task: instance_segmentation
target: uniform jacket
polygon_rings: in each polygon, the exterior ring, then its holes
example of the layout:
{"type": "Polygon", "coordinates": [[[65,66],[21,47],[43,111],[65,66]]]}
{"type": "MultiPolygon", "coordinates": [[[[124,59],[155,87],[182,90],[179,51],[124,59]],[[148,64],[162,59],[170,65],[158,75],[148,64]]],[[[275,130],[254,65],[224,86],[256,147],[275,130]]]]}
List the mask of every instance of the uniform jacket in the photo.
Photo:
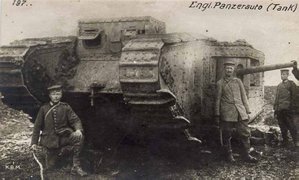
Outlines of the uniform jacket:
{"type": "Polygon", "coordinates": [[[296,94],[296,85],[293,81],[288,80],[281,82],[277,87],[276,97],[275,98],[274,109],[275,111],[288,110],[293,110],[295,105],[295,101],[293,101],[297,98],[295,98],[296,94]]]}
{"type": "MultiPolygon", "coordinates": [[[[294,97],[292,97],[292,104],[293,108],[292,106],[294,112],[298,114],[299,112],[299,88],[297,85],[296,87],[296,91],[294,93],[294,97]]],[[[293,69],[292,72],[296,79],[299,80],[299,70],[297,69],[293,69]]]]}
{"type": "Polygon", "coordinates": [[[37,144],[41,135],[40,144],[48,148],[59,148],[59,141],[60,137],[65,133],[71,133],[72,131],[79,130],[83,131],[81,122],[79,118],[72,109],[67,103],[59,102],[58,104],[52,105],[48,103],[42,106],[39,110],[37,117],[35,121],[31,144],[37,144]],[[42,132],[40,136],[40,131],[42,132]]]}
{"type": "Polygon", "coordinates": [[[239,118],[239,117],[243,120],[244,120],[248,119],[248,115],[250,111],[246,94],[244,86],[241,80],[237,78],[233,77],[234,78],[228,78],[224,77],[217,82],[217,90],[215,108],[215,115],[221,117],[219,118],[223,121],[232,122],[237,122],[239,118]]]}
{"type": "MultiPolygon", "coordinates": [[[[297,86],[296,85],[296,90],[294,94],[294,97],[292,97],[293,102],[292,104],[293,108],[292,106],[294,112],[298,114],[299,112],[299,87],[297,86]]],[[[292,72],[296,79],[299,80],[299,70],[297,69],[293,69],[292,72]]]]}

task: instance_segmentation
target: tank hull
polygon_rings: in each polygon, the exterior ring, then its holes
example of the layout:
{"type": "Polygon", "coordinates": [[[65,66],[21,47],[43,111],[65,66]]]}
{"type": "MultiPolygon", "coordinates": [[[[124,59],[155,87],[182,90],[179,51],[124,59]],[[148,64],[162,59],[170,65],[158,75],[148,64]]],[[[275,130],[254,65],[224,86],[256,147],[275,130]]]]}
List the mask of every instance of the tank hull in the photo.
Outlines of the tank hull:
{"type": "MultiPolygon", "coordinates": [[[[64,91],[73,95],[82,93],[89,94],[91,108],[95,105],[95,101],[104,94],[112,94],[116,96],[122,96],[124,102],[131,110],[137,119],[141,119],[147,126],[160,127],[166,123],[166,127],[185,128],[192,123],[199,124],[211,121],[213,117],[215,83],[221,76],[220,69],[226,58],[234,58],[238,62],[246,67],[251,58],[263,57],[260,53],[249,46],[238,43],[226,45],[209,40],[198,40],[187,34],[174,34],[146,35],[132,38],[123,48],[121,54],[114,54],[96,59],[89,57],[80,58],[76,52],[76,38],[62,38],[59,43],[50,38],[41,43],[41,39],[33,45],[27,45],[24,52],[19,56],[22,60],[19,66],[11,71],[15,70],[15,76],[10,76],[6,72],[6,76],[17,80],[2,80],[2,87],[11,88],[10,82],[15,85],[23,87],[27,92],[26,97],[34,99],[35,106],[48,100],[46,87],[53,82],[60,81],[63,85],[64,91]],[[252,52],[256,51],[256,56],[252,52]]],[[[246,89],[249,96],[249,103],[253,99],[251,91],[259,91],[263,88],[262,84],[254,89],[250,87],[246,89]]],[[[13,92],[13,88],[6,91],[2,88],[8,100],[11,96],[5,92],[13,92]]],[[[23,44],[28,44],[34,40],[23,40],[23,44]]],[[[263,64],[263,58],[255,59],[263,64]]],[[[262,92],[258,98],[262,100],[262,92]]],[[[246,87],[246,76],[244,82],[246,87]]]]}

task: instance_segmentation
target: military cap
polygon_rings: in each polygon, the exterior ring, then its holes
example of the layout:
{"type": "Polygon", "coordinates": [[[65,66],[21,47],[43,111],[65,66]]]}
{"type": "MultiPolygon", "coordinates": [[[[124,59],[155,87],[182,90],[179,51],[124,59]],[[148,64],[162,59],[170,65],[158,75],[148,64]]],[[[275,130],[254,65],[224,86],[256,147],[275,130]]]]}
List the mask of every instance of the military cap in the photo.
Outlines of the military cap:
{"type": "Polygon", "coordinates": [[[289,72],[289,69],[282,69],[279,71],[284,72],[289,72]]]}
{"type": "Polygon", "coordinates": [[[228,60],[224,62],[224,66],[230,65],[235,66],[235,62],[231,60],[228,60]]]}
{"type": "Polygon", "coordinates": [[[58,84],[54,84],[56,85],[52,85],[47,88],[48,91],[55,90],[61,90],[62,88],[62,86],[58,84]]]}

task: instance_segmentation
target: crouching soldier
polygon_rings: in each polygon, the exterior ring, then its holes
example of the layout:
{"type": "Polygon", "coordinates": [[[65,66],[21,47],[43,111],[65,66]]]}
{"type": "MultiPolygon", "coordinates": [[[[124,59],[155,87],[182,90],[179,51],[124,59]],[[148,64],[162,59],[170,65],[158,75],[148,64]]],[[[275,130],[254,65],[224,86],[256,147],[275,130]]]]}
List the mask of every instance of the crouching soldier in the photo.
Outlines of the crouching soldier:
{"type": "Polygon", "coordinates": [[[220,79],[217,83],[217,91],[215,107],[215,111],[216,119],[217,123],[220,123],[220,128],[223,133],[223,145],[225,149],[226,153],[226,157],[229,162],[234,162],[235,160],[232,153],[231,141],[233,133],[237,133],[240,138],[242,145],[242,156],[245,161],[254,163],[257,162],[257,159],[249,154],[250,148],[250,136],[251,134],[248,125],[250,111],[249,109],[248,102],[244,86],[241,80],[233,76],[235,64],[233,61],[228,61],[224,63],[224,69],[225,73],[224,77],[220,79]]]}
{"type": "Polygon", "coordinates": [[[293,140],[293,141],[296,147],[297,141],[297,132],[293,116],[294,105],[296,86],[294,82],[288,79],[289,74],[289,70],[287,69],[282,69],[281,72],[281,76],[282,82],[277,86],[277,90],[275,99],[274,108],[274,113],[278,121],[279,126],[281,131],[282,139],[282,145],[284,146],[288,146],[289,141],[288,140],[288,132],[289,130],[293,140]]]}
{"type": "Polygon", "coordinates": [[[54,169],[58,156],[63,153],[63,147],[69,146],[73,151],[73,166],[71,170],[71,174],[77,174],[81,176],[85,176],[88,174],[82,170],[80,163],[79,155],[81,151],[83,144],[83,131],[81,121],[68,104],[60,101],[62,97],[62,87],[59,85],[55,85],[48,88],[50,100],[50,102],[42,106],[39,110],[37,117],[35,121],[33,133],[31,142],[31,146],[32,150],[36,151],[39,138],[40,136],[40,143],[46,150],[46,169],[54,169]],[[40,131],[42,131],[41,136],[40,131]]]}

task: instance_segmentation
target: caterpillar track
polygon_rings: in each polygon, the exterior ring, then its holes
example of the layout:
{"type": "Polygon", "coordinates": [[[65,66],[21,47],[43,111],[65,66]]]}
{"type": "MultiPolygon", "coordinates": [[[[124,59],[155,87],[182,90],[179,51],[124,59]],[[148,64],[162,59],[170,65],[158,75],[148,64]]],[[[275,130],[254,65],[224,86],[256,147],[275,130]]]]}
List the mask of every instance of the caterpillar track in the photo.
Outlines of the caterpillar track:
{"type": "Polygon", "coordinates": [[[150,126],[156,126],[162,128],[180,128],[188,125],[190,121],[183,117],[181,113],[178,110],[176,99],[175,95],[171,92],[160,75],[159,68],[161,53],[164,43],[161,38],[144,38],[142,39],[136,39],[132,40],[123,48],[119,65],[119,77],[125,101],[131,106],[133,113],[138,119],[142,118],[143,123],[150,126]]]}
{"type": "Polygon", "coordinates": [[[55,38],[33,39],[27,39],[13,42],[8,46],[2,46],[0,49],[0,91],[4,96],[4,102],[8,105],[16,109],[22,110],[30,114],[34,118],[41,103],[47,100],[47,95],[46,88],[48,84],[55,80],[55,73],[50,65],[54,66],[59,63],[59,57],[72,46],[73,38],[64,37],[66,38],[55,38]]]}

